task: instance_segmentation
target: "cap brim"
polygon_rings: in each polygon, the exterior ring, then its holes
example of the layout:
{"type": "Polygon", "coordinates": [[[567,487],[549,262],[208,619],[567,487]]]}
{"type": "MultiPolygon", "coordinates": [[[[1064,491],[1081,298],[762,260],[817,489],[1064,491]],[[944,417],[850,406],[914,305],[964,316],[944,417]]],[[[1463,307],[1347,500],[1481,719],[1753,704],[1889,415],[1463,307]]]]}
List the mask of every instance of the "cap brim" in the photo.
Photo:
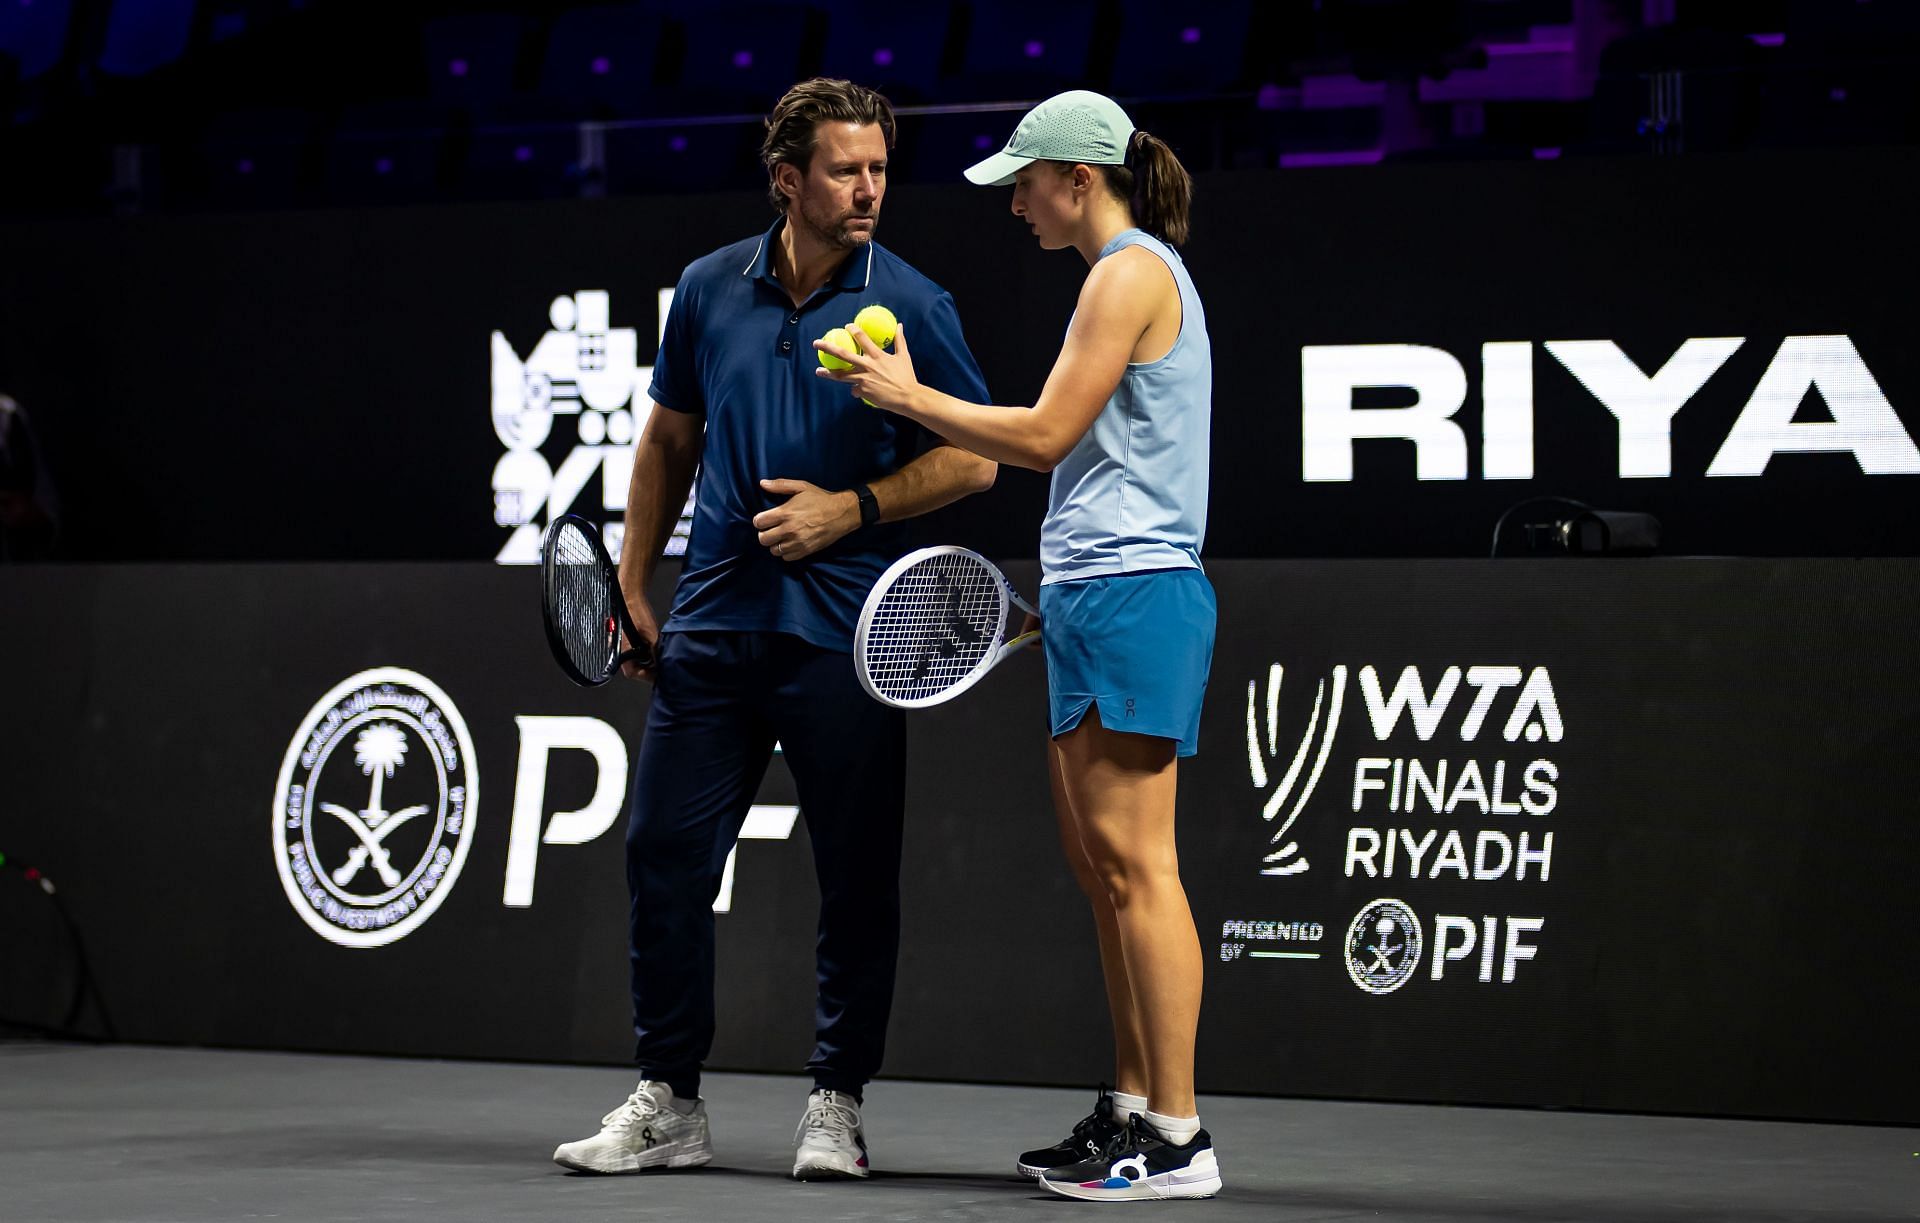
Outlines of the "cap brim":
{"type": "Polygon", "coordinates": [[[1016,172],[1032,163],[1036,158],[1014,155],[1003,150],[994,154],[964,171],[965,178],[976,185],[991,186],[1004,186],[1012,184],[1016,172]]]}

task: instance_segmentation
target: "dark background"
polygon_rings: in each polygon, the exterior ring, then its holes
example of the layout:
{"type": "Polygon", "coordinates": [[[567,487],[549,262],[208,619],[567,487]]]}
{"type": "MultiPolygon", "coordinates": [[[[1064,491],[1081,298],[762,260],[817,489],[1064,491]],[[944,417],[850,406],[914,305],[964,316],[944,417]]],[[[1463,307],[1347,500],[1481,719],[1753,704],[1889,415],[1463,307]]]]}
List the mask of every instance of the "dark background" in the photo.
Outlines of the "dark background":
{"type": "MultiPolygon", "coordinates": [[[[1671,555],[1915,555],[1914,476],[1864,476],[1850,454],[1778,455],[1761,478],[1706,478],[1704,470],[1786,335],[1847,334],[1912,435],[1919,430],[1913,310],[1902,273],[1920,254],[1908,213],[1920,163],[1912,149],[1788,153],[1203,175],[1188,260],[1205,302],[1216,361],[1212,496],[1206,554],[1213,557],[1482,556],[1500,511],[1528,496],[1558,495],[1659,516],[1671,555]],[[1303,483],[1300,462],[1300,346],[1403,342],[1444,348],[1468,369],[1469,480],[1417,482],[1408,442],[1360,441],[1352,484],[1303,483]],[[1648,371],[1696,335],[1748,338],[1674,420],[1672,478],[1619,479],[1615,420],[1539,344],[1552,339],[1611,339],[1648,371]],[[1536,478],[1522,482],[1479,478],[1479,345],[1494,339],[1535,341],[1536,478]]],[[[506,537],[490,518],[489,474],[503,450],[488,424],[488,336],[500,329],[523,357],[545,329],[550,299],[585,287],[611,290],[613,326],[638,329],[642,365],[653,357],[656,296],[691,258],[762,229],[772,218],[755,190],[724,195],[9,224],[0,261],[0,380],[34,415],[66,507],[64,555],[77,561],[490,559],[506,537]]],[[[1029,403],[1056,355],[1084,269],[1071,252],[1039,253],[996,190],[900,185],[888,196],[880,239],[954,293],[969,338],[998,400],[1029,403]]],[[[1033,556],[1046,478],[1007,470],[997,488],[923,524],[927,538],[971,543],[998,557],[1033,556]]],[[[1361,392],[1363,407],[1407,402],[1388,390],[1361,392]]],[[[1817,394],[1799,419],[1826,419],[1817,394]]]]}
{"type": "MultiPolygon", "coordinates": [[[[1215,562],[1222,623],[1198,757],[1181,766],[1181,862],[1208,960],[1198,1072],[1201,1090],[1916,1123],[1920,1095],[1903,1016],[1919,1002],[1905,932],[1920,844],[1913,816],[1916,566],[1905,560],[1215,562]],[[1306,720],[1314,683],[1338,666],[1376,666],[1387,688],[1413,663],[1430,691],[1447,665],[1548,667],[1566,729],[1562,743],[1503,742],[1510,689],[1472,743],[1456,730],[1473,691],[1463,685],[1435,737],[1374,739],[1354,680],[1323,779],[1292,833],[1312,868],[1289,878],[1259,874],[1270,834],[1245,756],[1248,687],[1282,664],[1280,768],[1306,720]],[[1348,827],[1383,820],[1349,812],[1353,762],[1362,755],[1556,761],[1560,802],[1548,816],[1405,815],[1409,828],[1555,832],[1550,880],[1348,879],[1341,868],[1348,827]],[[1512,984],[1476,981],[1477,956],[1378,997],[1355,988],[1341,964],[1341,936],[1362,905],[1383,896],[1407,902],[1432,938],[1435,914],[1544,917],[1512,984]],[[1220,960],[1223,921],[1322,922],[1321,961],[1220,960]]],[[[587,845],[541,845],[532,908],[501,903],[520,715],[586,715],[610,721],[633,745],[644,723],[645,689],[576,690],[561,679],[537,637],[533,573],[495,565],[44,566],[15,570],[0,602],[0,792],[9,795],[3,851],[53,876],[93,955],[101,992],[122,1039],[163,1043],[617,1063],[629,1057],[621,824],[587,845]],[[418,929],[382,949],[338,948],[302,925],[279,886],[271,846],[275,775],[302,716],[325,691],[360,670],[389,664],[418,670],[446,690],[471,728],[481,785],[472,853],[445,903],[418,929]]],[[[1057,850],[1043,771],[1043,675],[1038,655],[1013,658],[965,699],[912,719],[903,961],[887,1071],[897,1076],[1085,1085],[1108,1073],[1108,1030],[1090,920],[1057,850]]],[[[810,1049],[814,887],[802,826],[791,840],[741,843],[731,913],[721,916],[719,1068],[792,1071],[810,1049]]],[[[28,943],[0,966],[0,1016],[50,1023],[63,1009],[73,970],[39,893],[12,870],[0,872],[0,920],[28,943]]],[[[593,782],[580,752],[554,757],[546,810],[578,808],[593,782]]],[[[776,766],[760,800],[792,801],[791,783],[776,766]]],[[[1038,574],[1024,562],[1011,575],[1029,591],[1038,574]]]]}

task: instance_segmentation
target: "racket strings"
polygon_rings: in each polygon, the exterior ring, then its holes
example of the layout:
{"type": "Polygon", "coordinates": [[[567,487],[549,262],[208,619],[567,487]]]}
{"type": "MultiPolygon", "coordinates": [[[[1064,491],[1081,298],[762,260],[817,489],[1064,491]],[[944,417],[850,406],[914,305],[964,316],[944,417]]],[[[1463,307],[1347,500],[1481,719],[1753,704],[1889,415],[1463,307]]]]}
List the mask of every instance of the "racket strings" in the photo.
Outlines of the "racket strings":
{"type": "Polygon", "coordinates": [[[618,631],[609,584],[604,580],[594,542],[569,523],[556,533],[550,569],[551,601],[563,646],[575,666],[585,675],[597,676],[605,674],[617,653],[618,631]]]}
{"type": "Polygon", "coordinates": [[[965,680],[997,649],[1004,624],[1005,602],[1001,581],[975,559],[961,555],[941,555],[912,566],[897,578],[876,606],[867,631],[864,663],[875,690],[894,699],[911,700],[934,696],[965,680]]]}

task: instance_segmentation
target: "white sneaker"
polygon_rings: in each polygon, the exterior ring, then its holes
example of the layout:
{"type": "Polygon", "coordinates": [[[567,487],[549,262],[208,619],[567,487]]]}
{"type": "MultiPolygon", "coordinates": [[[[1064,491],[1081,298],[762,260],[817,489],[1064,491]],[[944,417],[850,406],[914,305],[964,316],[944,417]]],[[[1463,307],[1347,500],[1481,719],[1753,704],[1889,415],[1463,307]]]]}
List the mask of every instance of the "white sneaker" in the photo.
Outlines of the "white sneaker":
{"type": "Polygon", "coordinates": [[[792,1176],[800,1180],[851,1178],[865,1178],[869,1173],[868,1157],[858,1105],[850,1095],[818,1088],[809,1096],[806,1111],[795,1134],[796,1156],[792,1176]]]}
{"type": "Polygon", "coordinates": [[[672,1090],[664,1083],[643,1079],[630,1097],[602,1119],[602,1130],[593,1137],[560,1145],[554,1152],[553,1161],[571,1169],[607,1174],[635,1172],[652,1168],[680,1168],[706,1165],[713,1157],[704,1099],[695,1101],[691,1112],[684,1113],[671,1106],[672,1090]]]}

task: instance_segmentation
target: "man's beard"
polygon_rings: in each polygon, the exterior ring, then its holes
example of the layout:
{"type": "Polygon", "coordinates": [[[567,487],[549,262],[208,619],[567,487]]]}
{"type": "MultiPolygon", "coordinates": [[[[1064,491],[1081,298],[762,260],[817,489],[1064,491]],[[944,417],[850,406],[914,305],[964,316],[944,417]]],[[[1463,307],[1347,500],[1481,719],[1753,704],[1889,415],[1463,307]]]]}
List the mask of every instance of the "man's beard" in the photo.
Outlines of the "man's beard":
{"type": "Polygon", "coordinates": [[[850,250],[871,241],[877,225],[877,210],[866,214],[848,213],[837,217],[822,214],[803,199],[799,212],[801,223],[822,243],[838,249],[850,250]],[[865,229],[857,232],[850,229],[848,223],[856,219],[867,219],[873,223],[865,229]]]}

